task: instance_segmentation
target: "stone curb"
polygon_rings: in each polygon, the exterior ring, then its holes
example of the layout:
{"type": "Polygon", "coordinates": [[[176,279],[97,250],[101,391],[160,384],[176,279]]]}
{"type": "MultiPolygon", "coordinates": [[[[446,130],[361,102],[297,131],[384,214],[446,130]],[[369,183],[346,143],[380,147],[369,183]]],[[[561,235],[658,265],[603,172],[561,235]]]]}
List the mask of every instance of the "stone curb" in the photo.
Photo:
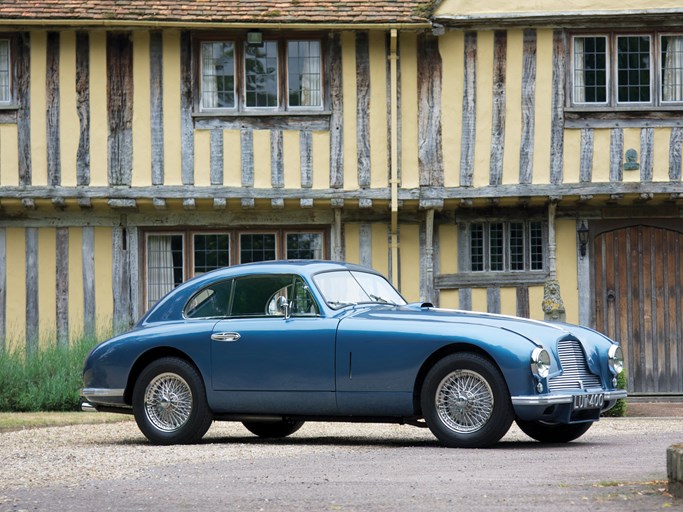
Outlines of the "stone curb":
{"type": "Polygon", "coordinates": [[[669,483],[669,491],[674,497],[683,498],[683,444],[671,445],[667,450],[667,472],[669,483]]]}

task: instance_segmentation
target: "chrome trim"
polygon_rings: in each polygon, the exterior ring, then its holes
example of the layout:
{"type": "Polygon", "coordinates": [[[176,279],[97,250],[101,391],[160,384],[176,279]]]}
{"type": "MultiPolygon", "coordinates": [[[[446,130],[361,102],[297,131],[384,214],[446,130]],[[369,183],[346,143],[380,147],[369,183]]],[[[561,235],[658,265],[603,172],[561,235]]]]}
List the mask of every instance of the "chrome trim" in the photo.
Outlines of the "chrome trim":
{"type": "Polygon", "coordinates": [[[96,388],[82,388],[81,391],[81,395],[90,401],[91,398],[104,397],[124,397],[124,389],[96,388]]]}
{"type": "Polygon", "coordinates": [[[84,401],[82,401],[80,407],[82,412],[97,412],[97,410],[91,403],[84,401]]]}
{"type": "MultiPolygon", "coordinates": [[[[573,397],[582,393],[575,393],[571,394],[559,394],[528,396],[521,396],[511,397],[512,405],[531,406],[555,405],[560,404],[573,403],[573,397]]],[[[585,390],[586,393],[595,392],[604,393],[604,401],[622,399],[627,397],[627,392],[624,390],[604,391],[600,389],[595,389],[591,390],[585,390]]]]}

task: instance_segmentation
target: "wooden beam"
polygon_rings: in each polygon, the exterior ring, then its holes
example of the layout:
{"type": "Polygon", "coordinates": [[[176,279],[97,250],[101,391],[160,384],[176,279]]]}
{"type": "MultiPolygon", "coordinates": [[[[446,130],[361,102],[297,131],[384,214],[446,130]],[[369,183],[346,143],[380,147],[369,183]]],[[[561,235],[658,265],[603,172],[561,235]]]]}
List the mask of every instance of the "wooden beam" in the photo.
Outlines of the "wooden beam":
{"type": "Polygon", "coordinates": [[[196,202],[194,198],[184,198],[183,201],[182,205],[184,210],[188,211],[192,211],[196,209],[196,202]]]}
{"type": "Polygon", "coordinates": [[[418,61],[417,65],[418,79],[418,159],[419,185],[444,186],[444,170],[442,140],[441,111],[442,83],[442,63],[438,45],[438,39],[430,34],[420,34],[417,39],[418,47],[418,61]]]}
{"type": "Polygon", "coordinates": [[[278,189],[284,188],[284,169],[283,146],[283,134],[281,130],[270,130],[270,147],[271,159],[271,186],[278,189]]]}
{"type": "Polygon", "coordinates": [[[241,179],[242,187],[246,187],[250,188],[254,186],[254,163],[253,154],[254,150],[253,143],[253,131],[250,129],[243,129],[241,132],[241,179]]]}
{"type": "Polygon", "coordinates": [[[16,91],[19,107],[17,117],[18,159],[19,184],[23,186],[30,186],[32,182],[31,143],[31,119],[30,71],[31,53],[29,32],[22,32],[17,35],[13,61],[16,73],[16,91]]]}
{"type": "Polygon", "coordinates": [[[613,128],[610,132],[610,182],[619,182],[623,181],[623,156],[624,152],[623,143],[623,130],[620,128],[613,128]]]}
{"type": "Polygon", "coordinates": [[[371,183],[370,112],[370,93],[369,36],[367,31],[358,31],[356,35],[355,45],[356,49],[356,120],[356,131],[358,186],[363,187],[369,187],[371,183]]]}
{"type": "Polygon", "coordinates": [[[649,182],[653,180],[654,136],[654,129],[650,127],[641,128],[640,137],[640,176],[641,182],[649,182]]]}
{"type": "Polygon", "coordinates": [[[120,332],[129,328],[131,324],[130,313],[130,279],[128,255],[127,254],[126,228],[117,226],[112,229],[112,275],[113,297],[113,328],[115,332],[120,332]]]}
{"type": "Polygon", "coordinates": [[[590,183],[592,180],[594,149],[594,130],[589,128],[585,128],[581,130],[580,168],[580,182],[586,183],[590,183]]]}
{"type": "Polygon", "coordinates": [[[181,177],[183,185],[193,185],[195,181],[194,176],[194,124],[192,116],[193,110],[193,101],[192,58],[192,40],[190,31],[182,31],[180,37],[180,65],[181,93],[180,102],[181,146],[181,177]]]}
{"type": "Polygon", "coordinates": [[[164,181],[164,144],[163,101],[163,39],[161,30],[154,30],[150,32],[150,114],[152,171],[152,185],[163,185],[164,181]]]}
{"type": "Polygon", "coordinates": [[[26,267],[25,282],[26,304],[25,331],[26,341],[25,339],[26,355],[34,355],[39,349],[39,267],[38,261],[39,253],[38,228],[28,226],[25,230],[25,263],[26,267]]]}
{"type": "Polygon", "coordinates": [[[48,184],[52,186],[59,186],[61,182],[60,131],[60,80],[59,76],[60,32],[48,31],[46,43],[46,131],[48,184]]]}
{"type": "Polygon", "coordinates": [[[328,55],[329,65],[328,65],[330,81],[329,88],[331,113],[330,120],[330,188],[343,188],[343,111],[342,55],[340,35],[337,31],[330,34],[328,55]]]}
{"type": "Polygon", "coordinates": [[[563,169],[565,114],[564,115],[565,97],[566,69],[566,37],[563,30],[555,30],[553,33],[553,62],[552,85],[551,114],[551,134],[550,157],[550,182],[553,184],[561,184],[563,180],[563,169]]]}
{"type": "Polygon", "coordinates": [[[462,125],[460,171],[460,187],[471,187],[473,183],[474,163],[474,156],[476,141],[476,75],[477,53],[477,32],[465,32],[464,59],[464,88],[462,108],[462,125]]]}
{"type": "Polygon", "coordinates": [[[132,132],[133,102],[133,50],[130,32],[107,32],[107,74],[108,142],[108,177],[110,185],[130,185],[132,180],[132,165],[133,143],[132,132]]]}
{"type": "Polygon", "coordinates": [[[499,30],[494,33],[493,91],[492,128],[492,137],[490,154],[489,185],[497,185],[502,184],[505,136],[506,108],[506,73],[507,51],[507,31],[499,30]]]}
{"type": "Polygon", "coordinates": [[[523,37],[522,95],[522,118],[519,167],[519,182],[525,185],[533,182],[533,164],[535,133],[535,96],[536,74],[536,53],[537,37],[535,29],[525,29],[523,37]]]}
{"type": "MultiPolygon", "coordinates": [[[[524,273],[516,272],[506,272],[493,274],[489,272],[472,272],[468,270],[461,273],[453,274],[443,274],[435,276],[435,286],[442,289],[480,288],[503,287],[534,286],[542,285],[549,275],[545,272],[524,273]]],[[[467,263],[470,257],[469,252],[465,255],[467,263]]]]}
{"type": "Polygon", "coordinates": [[[210,181],[211,185],[223,185],[224,179],[224,148],[223,129],[213,129],[210,133],[210,181]]]}
{"type": "Polygon", "coordinates": [[[76,79],[77,113],[79,120],[79,142],[77,150],[76,162],[77,168],[77,186],[88,186],[90,183],[90,93],[90,62],[89,33],[80,30],[76,35],[76,79]]]}
{"type": "Polygon", "coordinates": [[[682,170],[681,159],[683,140],[683,128],[671,128],[669,148],[669,179],[672,181],[681,181],[682,175],[681,168],[682,170]]]}
{"type": "Polygon", "coordinates": [[[90,339],[94,339],[96,332],[96,304],[95,281],[95,275],[94,254],[95,250],[94,241],[94,228],[90,226],[84,226],[82,229],[82,271],[83,293],[83,300],[84,308],[83,312],[84,320],[84,335],[90,339]]]}
{"type": "Polygon", "coordinates": [[[517,286],[516,289],[516,315],[523,318],[530,318],[529,299],[529,290],[528,286],[517,286]]]}
{"type": "Polygon", "coordinates": [[[301,188],[312,188],[313,182],[312,133],[310,130],[301,130],[299,133],[300,157],[300,170],[301,188]]]}
{"type": "Polygon", "coordinates": [[[69,228],[63,227],[56,228],[56,330],[57,346],[62,347],[68,346],[69,340],[69,228]]]}

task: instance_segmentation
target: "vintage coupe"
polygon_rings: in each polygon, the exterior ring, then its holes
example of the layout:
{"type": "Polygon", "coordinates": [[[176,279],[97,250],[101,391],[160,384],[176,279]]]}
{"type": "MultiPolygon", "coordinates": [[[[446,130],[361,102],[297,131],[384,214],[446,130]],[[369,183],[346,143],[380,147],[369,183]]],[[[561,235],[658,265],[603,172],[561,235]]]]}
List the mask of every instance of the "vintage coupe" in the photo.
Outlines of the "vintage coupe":
{"type": "Polygon", "coordinates": [[[130,331],[99,344],[87,357],[83,369],[82,409],[133,414],[141,431],[153,444],[194,443],[205,434],[213,420],[241,421],[250,432],[263,437],[284,437],[298,430],[305,421],[391,422],[429,427],[442,444],[453,447],[487,447],[501,440],[514,420],[527,435],[541,442],[567,442],[578,438],[627,392],[617,389],[617,375],[623,368],[622,350],[615,342],[588,328],[496,315],[434,308],[431,304],[408,304],[383,276],[373,270],[356,265],[324,261],[291,261],[238,265],[206,273],[179,286],[157,303],[130,331]]]}

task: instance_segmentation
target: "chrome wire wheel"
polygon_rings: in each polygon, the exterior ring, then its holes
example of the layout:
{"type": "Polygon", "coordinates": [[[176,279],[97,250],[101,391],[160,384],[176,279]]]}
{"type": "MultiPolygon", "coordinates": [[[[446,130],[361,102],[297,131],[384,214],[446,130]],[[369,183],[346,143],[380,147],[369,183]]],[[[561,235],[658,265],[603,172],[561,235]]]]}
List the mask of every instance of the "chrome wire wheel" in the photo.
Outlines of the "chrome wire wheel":
{"type": "Polygon", "coordinates": [[[441,381],[436,390],[435,403],[438,416],[445,426],[458,434],[468,434],[476,432],[483,428],[491,418],[494,408],[494,394],[486,379],[476,372],[465,369],[460,369],[447,374],[441,381]]]}
{"type": "Polygon", "coordinates": [[[146,388],[144,396],[144,408],[146,417],[153,426],[164,432],[174,432],[180,429],[188,422],[192,412],[193,398],[191,388],[185,380],[176,373],[161,373],[153,379],[146,388]]]}

